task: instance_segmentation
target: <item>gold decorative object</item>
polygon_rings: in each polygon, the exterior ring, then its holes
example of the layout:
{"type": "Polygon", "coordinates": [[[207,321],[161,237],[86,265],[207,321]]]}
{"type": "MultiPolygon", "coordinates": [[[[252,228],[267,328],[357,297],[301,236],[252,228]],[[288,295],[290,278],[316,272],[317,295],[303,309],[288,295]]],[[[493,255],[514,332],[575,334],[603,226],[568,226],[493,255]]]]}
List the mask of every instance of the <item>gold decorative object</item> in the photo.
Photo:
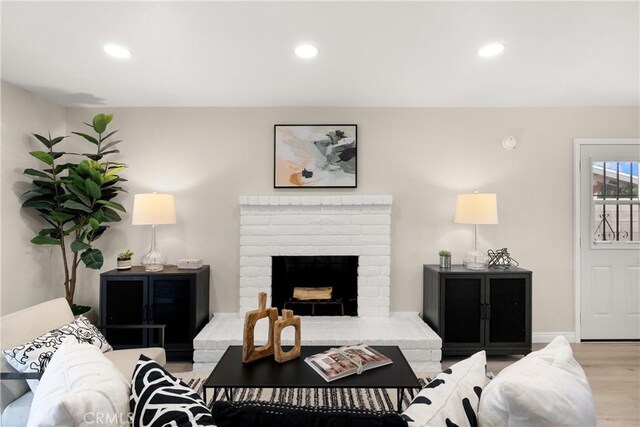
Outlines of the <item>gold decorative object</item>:
{"type": "Polygon", "coordinates": [[[276,320],[274,327],[274,357],[277,362],[281,363],[300,357],[301,343],[301,321],[300,316],[295,316],[292,310],[282,309],[282,319],[276,320]],[[283,329],[289,326],[293,326],[295,329],[295,341],[292,349],[286,352],[284,352],[282,348],[281,337],[283,329]]]}
{"type": "Polygon", "coordinates": [[[263,292],[259,292],[258,299],[259,306],[257,310],[250,311],[245,314],[245,320],[243,336],[243,354],[242,358],[244,363],[248,363],[274,354],[274,325],[278,317],[278,308],[266,307],[266,301],[267,295],[263,292]],[[264,346],[255,347],[255,328],[257,321],[263,318],[269,318],[269,328],[267,342],[264,346]]]}

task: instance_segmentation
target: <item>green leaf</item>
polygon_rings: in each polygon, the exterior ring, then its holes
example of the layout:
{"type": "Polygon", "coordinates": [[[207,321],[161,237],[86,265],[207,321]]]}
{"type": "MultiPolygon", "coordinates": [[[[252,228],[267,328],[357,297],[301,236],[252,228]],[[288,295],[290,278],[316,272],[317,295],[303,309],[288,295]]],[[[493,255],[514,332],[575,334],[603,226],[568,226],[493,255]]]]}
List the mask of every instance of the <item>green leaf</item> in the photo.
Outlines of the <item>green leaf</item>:
{"type": "Polygon", "coordinates": [[[44,172],[35,169],[29,168],[28,168],[23,171],[23,174],[28,175],[34,176],[47,179],[51,181],[53,181],[53,177],[48,174],[44,172]]]}
{"type": "Polygon", "coordinates": [[[70,247],[73,252],[76,253],[85,250],[89,249],[92,247],[90,245],[80,240],[75,240],[75,241],[71,243],[70,247]]]}
{"type": "Polygon", "coordinates": [[[51,218],[53,218],[56,222],[63,223],[68,221],[74,218],[76,216],[74,215],[62,212],[55,212],[51,214],[51,218]]]}
{"type": "MultiPolygon", "coordinates": [[[[115,130],[109,133],[105,136],[102,139],[103,142],[107,139],[119,131],[117,130],[115,130]]],[[[121,142],[119,141],[118,141],[116,142],[121,142]]]]}
{"type": "Polygon", "coordinates": [[[55,206],[54,202],[43,200],[36,200],[36,198],[28,200],[26,201],[22,204],[23,209],[24,208],[49,209],[53,209],[55,206]]]}
{"type": "Polygon", "coordinates": [[[67,200],[63,205],[64,208],[72,210],[77,210],[90,213],[92,212],[92,209],[81,203],[77,202],[73,200],[67,200]]]}
{"type": "Polygon", "coordinates": [[[110,114],[99,114],[93,117],[93,127],[95,131],[99,134],[101,134],[105,132],[107,126],[111,121],[114,115],[110,114]]]}
{"type": "Polygon", "coordinates": [[[99,145],[99,141],[94,137],[90,135],[80,132],[74,132],[76,131],[72,132],[74,134],[82,137],[88,141],[96,145],[99,145]]]}
{"type": "Polygon", "coordinates": [[[51,148],[52,145],[50,140],[43,136],[33,133],[35,134],[31,134],[35,137],[43,144],[48,148],[51,148]]]}
{"type": "MultiPolygon", "coordinates": [[[[100,156],[104,156],[105,155],[118,153],[121,152],[117,149],[112,149],[114,150],[104,151],[100,150],[100,156]]],[[[98,160],[100,159],[95,159],[98,160]]]]}
{"type": "Polygon", "coordinates": [[[97,161],[101,160],[103,156],[102,154],[95,154],[87,153],[83,153],[83,155],[92,160],[97,161]]]}
{"type": "Polygon", "coordinates": [[[117,140],[108,143],[102,146],[101,147],[100,151],[102,152],[107,149],[114,146],[123,141],[124,140],[117,140]]]}
{"type": "Polygon", "coordinates": [[[105,207],[103,209],[105,217],[105,221],[108,222],[117,222],[121,221],[121,218],[119,214],[115,211],[109,208],[105,207]]]}
{"type": "Polygon", "coordinates": [[[90,199],[89,198],[85,193],[84,188],[80,188],[79,186],[73,184],[69,184],[66,186],[69,191],[79,198],[81,202],[88,206],[92,204],[90,199]]]}
{"type": "Polygon", "coordinates": [[[60,240],[56,239],[46,236],[39,235],[31,239],[31,243],[38,245],[58,245],[60,244],[60,240]]]}
{"type": "Polygon", "coordinates": [[[90,241],[94,241],[100,238],[109,227],[105,226],[100,226],[99,228],[92,233],[89,237],[90,237],[90,241]]]}
{"type": "Polygon", "coordinates": [[[64,234],[64,235],[68,235],[72,232],[73,232],[80,227],[80,224],[74,224],[73,226],[67,229],[63,230],[64,234]]]}
{"type": "Polygon", "coordinates": [[[59,230],[55,228],[45,228],[41,230],[40,230],[38,234],[38,235],[43,236],[49,236],[53,233],[55,233],[59,230]]]}
{"type": "Polygon", "coordinates": [[[90,218],[89,220],[89,224],[93,230],[97,230],[98,229],[100,225],[99,221],[93,218],[90,218]]]}
{"type": "Polygon", "coordinates": [[[20,197],[22,199],[26,197],[31,195],[35,197],[39,195],[48,195],[53,193],[51,189],[45,188],[34,188],[22,194],[20,197]]]}
{"type": "Polygon", "coordinates": [[[95,269],[99,269],[102,267],[104,260],[103,256],[100,250],[96,249],[89,249],[81,254],[81,259],[87,268],[95,269]]]}
{"type": "Polygon", "coordinates": [[[121,205],[115,202],[104,200],[97,200],[96,203],[104,205],[116,210],[118,210],[122,212],[126,212],[126,209],[121,205]]]}
{"type": "Polygon", "coordinates": [[[66,138],[68,137],[66,136],[59,136],[61,137],[57,137],[51,140],[51,146],[58,144],[60,142],[66,138]]]}
{"type": "Polygon", "coordinates": [[[88,177],[85,181],[85,188],[89,194],[93,199],[98,199],[100,198],[102,194],[99,186],[94,182],[90,179],[88,177]]]}
{"type": "Polygon", "coordinates": [[[93,218],[99,223],[103,222],[105,218],[105,217],[104,213],[102,209],[99,209],[93,214],[93,218]]]}
{"type": "Polygon", "coordinates": [[[126,169],[126,166],[118,166],[120,167],[109,168],[105,174],[105,176],[114,176],[126,169]]]}
{"type": "Polygon", "coordinates": [[[45,163],[49,165],[53,165],[53,158],[50,154],[43,151],[31,151],[33,152],[29,152],[29,154],[45,163]]]}

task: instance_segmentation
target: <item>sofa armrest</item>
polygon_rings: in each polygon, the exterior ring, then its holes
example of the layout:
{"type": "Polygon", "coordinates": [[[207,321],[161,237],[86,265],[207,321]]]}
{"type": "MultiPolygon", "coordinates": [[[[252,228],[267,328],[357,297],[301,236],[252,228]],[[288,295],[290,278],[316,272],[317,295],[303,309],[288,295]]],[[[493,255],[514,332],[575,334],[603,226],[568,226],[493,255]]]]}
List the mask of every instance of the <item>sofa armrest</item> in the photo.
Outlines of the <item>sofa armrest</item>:
{"type": "Polygon", "coordinates": [[[103,330],[108,329],[158,329],[160,334],[160,347],[164,348],[165,329],[166,325],[165,324],[157,325],[146,324],[144,325],[96,325],[96,328],[103,330]]]}
{"type": "Polygon", "coordinates": [[[0,380],[4,381],[5,380],[39,380],[43,374],[39,372],[30,372],[26,373],[16,372],[0,372],[0,380]]]}

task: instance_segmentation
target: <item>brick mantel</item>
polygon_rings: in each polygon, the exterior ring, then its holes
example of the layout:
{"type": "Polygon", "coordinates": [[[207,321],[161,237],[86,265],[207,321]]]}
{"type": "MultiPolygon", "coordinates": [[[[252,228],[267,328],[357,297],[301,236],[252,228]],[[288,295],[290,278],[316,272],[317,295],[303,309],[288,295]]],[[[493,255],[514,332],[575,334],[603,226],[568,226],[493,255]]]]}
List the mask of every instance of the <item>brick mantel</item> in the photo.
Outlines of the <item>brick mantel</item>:
{"type": "Polygon", "coordinates": [[[358,314],[363,317],[389,317],[391,246],[391,217],[392,195],[345,195],[340,196],[240,196],[240,315],[256,307],[258,292],[266,292],[270,300],[271,288],[271,257],[281,255],[359,255],[358,280],[358,314]]]}

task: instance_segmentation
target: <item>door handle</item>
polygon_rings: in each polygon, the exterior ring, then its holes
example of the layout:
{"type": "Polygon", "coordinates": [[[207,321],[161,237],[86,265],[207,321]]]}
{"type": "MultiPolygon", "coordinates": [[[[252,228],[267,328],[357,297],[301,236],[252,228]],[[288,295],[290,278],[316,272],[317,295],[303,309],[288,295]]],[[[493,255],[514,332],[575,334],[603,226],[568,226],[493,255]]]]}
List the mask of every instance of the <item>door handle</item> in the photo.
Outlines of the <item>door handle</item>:
{"type": "Polygon", "coordinates": [[[481,304],[481,310],[480,317],[481,319],[485,319],[485,314],[486,310],[485,308],[485,304],[481,304]]]}
{"type": "Polygon", "coordinates": [[[491,308],[490,304],[486,304],[485,307],[485,317],[486,319],[490,319],[491,317],[491,308]]]}

